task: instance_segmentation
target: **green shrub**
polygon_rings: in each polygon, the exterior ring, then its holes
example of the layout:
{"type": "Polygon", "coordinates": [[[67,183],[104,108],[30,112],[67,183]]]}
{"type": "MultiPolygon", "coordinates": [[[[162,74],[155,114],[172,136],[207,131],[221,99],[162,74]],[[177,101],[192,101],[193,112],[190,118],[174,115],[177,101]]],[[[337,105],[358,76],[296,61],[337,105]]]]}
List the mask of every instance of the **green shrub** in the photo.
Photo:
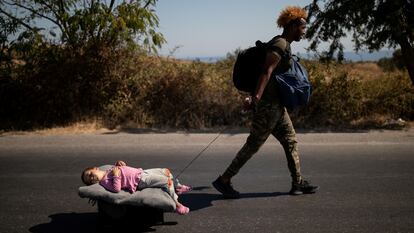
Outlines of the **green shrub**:
{"type": "MultiPolygon", "coordinates": [[[[307,64],[310,69],[311,79],[313,86],[313,93],[309,105],[297,111],[293,112],[292,117],[297,126],[306,128],[315,127],[350,128],[381,127],[385,120],[390,118],[395,119],[402,118],[409,121],[414,120],[414,90],[407,73],[398,71],[375,74],[367,74],[365,70],[360,70],[356,72],[350,69],[350,64],[343,65],[335,64],[330,64],[326,66],[311,62],[307,64]]],[[[361,69],[365,67],[361,65],[361,69]]]]}

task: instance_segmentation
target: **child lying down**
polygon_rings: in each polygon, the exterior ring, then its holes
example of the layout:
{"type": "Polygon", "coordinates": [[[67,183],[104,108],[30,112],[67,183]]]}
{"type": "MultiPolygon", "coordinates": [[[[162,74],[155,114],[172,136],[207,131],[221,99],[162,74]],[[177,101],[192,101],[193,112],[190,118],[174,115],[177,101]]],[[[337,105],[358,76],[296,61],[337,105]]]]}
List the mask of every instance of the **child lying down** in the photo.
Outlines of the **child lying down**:
{"type": "Polygon", "coordinates": [[[166,192],[172,197],[176,204],[176,212],[181,215],[189,214],[189,208],[178,202],[178,195],[191,191],[191,187],[179,183],[177,179],[174,179],[168,168],[159,168],[143,170],[142,168],[127,167],[125,161],[117,161],[115,165],[107,171],[101,170],[97,167],[90,167],[85,169],[82,173],[81,177],[83,182],[87,185],[91,185],[99,182],[99,184],[109,191],[117,193],[121,190],[124,190],[133,193],[137,190],[141,190],[147,188],[160,188],[166,192]]]}

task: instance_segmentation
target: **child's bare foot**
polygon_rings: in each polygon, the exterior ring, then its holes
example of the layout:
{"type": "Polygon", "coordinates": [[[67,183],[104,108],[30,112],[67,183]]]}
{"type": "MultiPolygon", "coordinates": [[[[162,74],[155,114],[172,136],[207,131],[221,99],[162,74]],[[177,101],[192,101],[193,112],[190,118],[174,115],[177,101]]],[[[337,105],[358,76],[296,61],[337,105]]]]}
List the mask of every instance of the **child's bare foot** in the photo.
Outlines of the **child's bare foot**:
{"type": "Polygon", "coordinates": [[[181,185],[177,187],[176,190],[175,190],[178,195],[180,195],[184,193],[188,192],[192,190],[192,187],[184,185],[181,185]]]}
{"type": "Polygon", "coordinates": [[[180,215],[185,215],[189,213],[190,209],[187,207],[181,204],[177,204],[176,208],[176,212],[180,215]]]}

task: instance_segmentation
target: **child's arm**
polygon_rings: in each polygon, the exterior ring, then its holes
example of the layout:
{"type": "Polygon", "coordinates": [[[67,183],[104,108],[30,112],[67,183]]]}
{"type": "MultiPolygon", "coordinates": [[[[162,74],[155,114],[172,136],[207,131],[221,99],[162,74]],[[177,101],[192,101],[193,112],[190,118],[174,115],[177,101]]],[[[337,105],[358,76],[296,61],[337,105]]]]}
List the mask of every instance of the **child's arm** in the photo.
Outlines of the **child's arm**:
{"type": "Polygon", "coordinates": [[[123,161],[120,160],[116,162],[115,166],[126,166],[126,163],[123,161]]]}
{"type": "Polygon", "coordinates": [[[103,187],[109,191],[116,193],[120,192],[121,188],[121,183],[120,170],[116,165],[111,172],[112,173],[112,177],[108,177],[107,179],[101,181],[100,183],[103,187]]]}
{"type": "Polygon", "coordinates": [[[115,166],[112,171],[113,175],[113,183],[112,181],[114,192],[119,192],[121,189],[121,183],[120,170],[118,166],[115,166]]]}

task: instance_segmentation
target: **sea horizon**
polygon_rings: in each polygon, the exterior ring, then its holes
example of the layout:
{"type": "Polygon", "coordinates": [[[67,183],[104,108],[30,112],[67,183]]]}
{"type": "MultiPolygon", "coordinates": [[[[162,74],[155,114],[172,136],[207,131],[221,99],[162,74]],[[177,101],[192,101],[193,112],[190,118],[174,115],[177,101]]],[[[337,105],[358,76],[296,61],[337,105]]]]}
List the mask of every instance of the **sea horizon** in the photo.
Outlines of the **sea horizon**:
{"type": "MultiPolygon", "coordinates": [[[[376,51],[371,53],[369,52],[360,52],[358,53],[350,51],[344,52],[344,57],[345,61],[358,62],[375,62],[381,59],[382,58],[391,58],[393,55],[394,50],[379,50],[381,51],[376,51]]],[[[219,55],[217,56],[185,56],[175,57],[176,59],[185,60],[205,62],[210,63],[214,63],[221,60],[225,59],[228,55],[219,55]]],[[[297,53],[296,55],[304,59],[314,59],[315,57],[315,53],[297,53]]]]}

